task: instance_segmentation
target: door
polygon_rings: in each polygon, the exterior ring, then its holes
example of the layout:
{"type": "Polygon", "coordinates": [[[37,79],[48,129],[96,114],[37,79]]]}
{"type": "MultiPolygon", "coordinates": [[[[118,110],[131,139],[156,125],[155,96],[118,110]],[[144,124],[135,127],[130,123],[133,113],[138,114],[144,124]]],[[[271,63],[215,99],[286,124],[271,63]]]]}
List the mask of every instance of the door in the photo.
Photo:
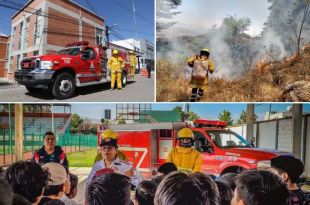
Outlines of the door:
{"type": "Polygon", "coordinates": [[[101,78],[101,63],[98,57],[98,53],[92,48],[91,47],[87,47],[82,51],[80,75],[79,76],[80,82],[86,82],[99,81],[101,78]]]}

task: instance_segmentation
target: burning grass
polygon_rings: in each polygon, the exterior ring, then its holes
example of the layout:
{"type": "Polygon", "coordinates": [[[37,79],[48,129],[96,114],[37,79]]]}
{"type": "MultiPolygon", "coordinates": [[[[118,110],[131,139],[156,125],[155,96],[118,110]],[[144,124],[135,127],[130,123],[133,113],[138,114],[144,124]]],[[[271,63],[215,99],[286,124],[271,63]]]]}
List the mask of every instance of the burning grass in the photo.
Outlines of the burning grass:
{"type": "MultiPolygon", "coordinates": [[[[310,45],[305,47],[301,56],[294,55],[280,62],[261,62],[257,64],[256,68],[246,72],[238,79],[233,80],[226,78],[211,77],[208,88],[205,92],[205,96],[200,100],[207,102],[268,102],[291,101],[310,101],[309,93],[310,83],[310,45]],[[291,89],[286,93],[286,87],[291,84],[294,84],[294,89],[296,90],[293,94],[291,89]]],[[[157,60],[157,101],[161,102],[166,101],[188,101],[191,90],[188,85],[189,80],[185,77],[183,68],[184,64],[171,64],[167,61],[163,60],[157,60]]]]}

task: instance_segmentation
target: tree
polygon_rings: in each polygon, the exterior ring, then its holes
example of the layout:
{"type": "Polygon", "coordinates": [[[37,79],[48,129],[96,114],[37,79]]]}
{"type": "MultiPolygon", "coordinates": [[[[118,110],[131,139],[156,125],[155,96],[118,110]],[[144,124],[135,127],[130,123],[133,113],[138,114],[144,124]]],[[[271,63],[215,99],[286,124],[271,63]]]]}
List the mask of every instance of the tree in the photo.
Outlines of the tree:
{"type": "Polygon", "coordinates": [[[178,112],[179,116],[179,120],[181,121],[184,121],[185,119],[185,113],[183,111],[181,106],[175,106],[177,107],[173,108],[173,112],[174,111],[178,112]]]}
{"type": "Polygon", "coordinates": [[[170,10],[176,9],[182,2],[182,0],[157,0],[156,3],[156,14],[157,20],[156,27],[157,31],[162,31],[160,30],[166,29],[175,24],[175,22],[164,22],[161,20],[167,19],[171,19],[172,17],[181,12],[173,12],[170,10]]]}
{"type": "Polygon", "coordinates": [[[123,118],[122,118],[118,120],[117,124],[126,124],[126,120],[123,118]]]}
{"type": "Polygon", "coordinates": [[[81,118],[78,114],[74,113],[72,116],[71,122],[71,126],[70,131],[73,133],[77,133],[78,131],[79,126],[83,123],[83,119],[81,119],[81,118]]]}
{"type": "MultiPolygon", "coordinates": [[[[240,114],[239,118],[237,122],[237,124],[245,124],[246,122],[246,113],[243,109],[242,112],[240,114]]],[[[254,112],[254,119],[256,120],[258,117],[254,112]]]]}
{"type": "Polygon", "coordinates": [[[227,123],[228,126],[231,126],[233,124],[233,120],[231,116],[231,113],[228,111],[224,109],[221,113],[219,113],[218,119],[227,123]]]}
{"type": "Polygon", "coordinates": [[[109,124],[109,120],[102,118],[101,117],[100,121],[102,125],[108,125],[109,124]]]}
{"type": "Polygon", "coordinates": [[[188,113],[188,120],[192,121],[196,120],[200,118],[201,117],[194,112],[190,111],[188,113]]]}

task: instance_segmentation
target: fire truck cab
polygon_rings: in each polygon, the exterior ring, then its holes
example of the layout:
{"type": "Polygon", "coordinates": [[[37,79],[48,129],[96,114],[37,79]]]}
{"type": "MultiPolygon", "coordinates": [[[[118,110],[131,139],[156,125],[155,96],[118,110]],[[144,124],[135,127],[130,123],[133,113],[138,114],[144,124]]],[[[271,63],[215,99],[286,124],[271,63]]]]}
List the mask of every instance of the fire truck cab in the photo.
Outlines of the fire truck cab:
{"type": "MultiPolygon", "coordinates": [[[[83,41],[67,44],[65,49],[61,50],[54,54],[35,56],[23,59],[20,64],[21,68],[15,72],[15,79],[18,84],[25,85],[27,90],[30,92],[39,92],[43,89],[48,89],[52,94],[52,95],[58,99],[64,99],[72,97],[77,87],[99,84],[110,81],[110,74],[107,65],[107,48],[100,46],[89,46],[88,41],[83,41]]],[[[127,83],[127,77],[129,66],[130,66],[128,61],[122,72],[122,83],[125,87],[127,83]]],[[[126,61],[129,52],[121,49],[118,54],[126,61]]]]}
{"type": "MultiPolygon", "coordinates": [[[[275,157],[281,155],[292,155],[291,153],[279,152],[281,151],[255,148],[241,136],[225,127],[228,125],[224,122],[200,119],[189,124],[184,122],[127,124],[121,125],[109,125],[109,128],[118,132],[119,138],[118,143],[119,149],[125,153],[129,161],[141,172],[148,176],[157,169],[159,165],[165,162],[168,155],[172,148],[178,145],[177,136],[177,131],[184,127],[189,127],[194,132],[195,138],[192,144],[202,155],[202,163],[201,172],[217,175],[221,175],[227,173],[236,173],[250,169],[265,168],[270,166],[270,160],[275,157]]],[[[98,130],[98,140],[102,131],[103,130],[98,130]]]]}

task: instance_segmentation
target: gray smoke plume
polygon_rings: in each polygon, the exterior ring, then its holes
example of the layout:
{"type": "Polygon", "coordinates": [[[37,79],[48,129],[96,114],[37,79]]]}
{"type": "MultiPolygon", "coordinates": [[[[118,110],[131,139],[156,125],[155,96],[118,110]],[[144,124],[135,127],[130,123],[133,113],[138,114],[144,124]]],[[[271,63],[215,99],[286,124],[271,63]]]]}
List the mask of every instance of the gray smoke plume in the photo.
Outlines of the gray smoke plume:
{"type": "MultiPolygon", "coordinates": [[[[168,29],[171,32],[161,32],[160,38],[157,39],[157,55],[158,59],[164,58],[172,62],[184,65],[184,69],[188,74],[190,71],[186,64],[186,58],[199,53],[200,49],[207,47],[212,51],[210,58],[215,62],[216,68],[216,73],[212,76],[235,78],[241,76],[244,71],[253,68],[259,60],[282,60],[283,58],[292,54],[296,51],[296,33],[298,33],[304,13],[304,7],[309,0],[267,0],[270,4],[269,8],[270,12],[269,16],[265,23],[262,33],[256,36],[251,36],[247,34],[247,30],[251,24],[246,17],[231,16],[227,16],[219,27],[214,27],[199,33],[193,29],[194,35],[189,35],[187,30],[177,30],[174,26],[168,29]]],[[[306,43],[310,41],[310,21],[308,13],[302,35],[302,44],[306,43]]]]}

